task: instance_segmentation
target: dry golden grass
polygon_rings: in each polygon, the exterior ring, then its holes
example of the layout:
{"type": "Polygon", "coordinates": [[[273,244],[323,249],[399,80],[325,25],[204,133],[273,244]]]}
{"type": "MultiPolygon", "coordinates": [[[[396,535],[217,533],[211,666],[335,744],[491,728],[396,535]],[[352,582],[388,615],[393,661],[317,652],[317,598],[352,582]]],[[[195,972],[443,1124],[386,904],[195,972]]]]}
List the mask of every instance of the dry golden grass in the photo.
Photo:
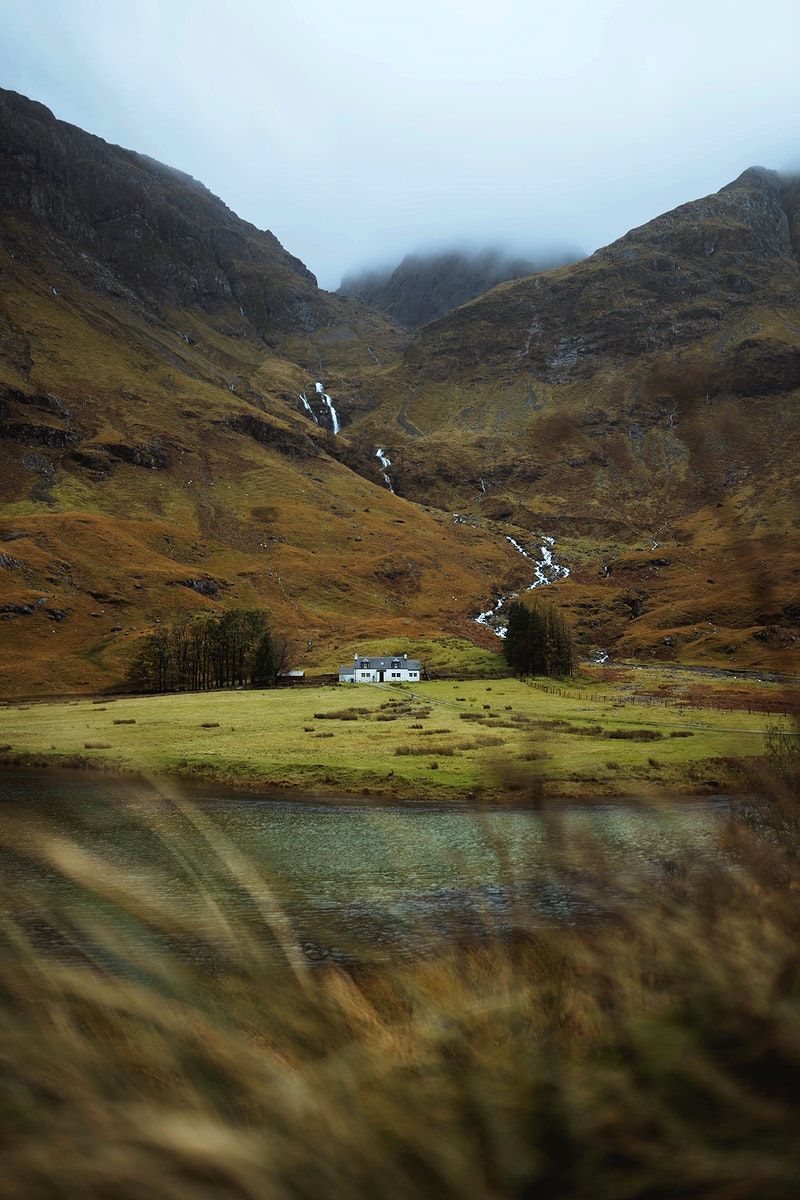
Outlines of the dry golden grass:
{"type": "MultiPolygon", "coordinates": [[[[64,811],[4,823],[3,843],[30,863],[29,884],[3,895],[2,986],[4,1160],[0,1194],[18,1200],[60,1196],[209,1198],[382,1197],[559,1197],[616,1200],[694,1196],[723,1200],[790,1200],[800,1175],[796,1129],[800,1073],[797,941],[800,931],[796,772],[760,778],[759,834],[740,822],[729,826],[718,862],[664,862],[657,876],[612,867],[596,844],[567,844],[555,816],[542,871],[578,890],[596,909],[589,929],[545,926],[518,904],[511,939],[479,938],[427,960],[345,968],[311,968],[276,902],[271,879],[176,793],[162,793],[175,836],[162,845],[170,895],[144,883],[151,861],[118,863],[95,853],[87,817],[73,827],[64,811]]],[[[119,809],[117,823],[144,818],[119,809]]]]}

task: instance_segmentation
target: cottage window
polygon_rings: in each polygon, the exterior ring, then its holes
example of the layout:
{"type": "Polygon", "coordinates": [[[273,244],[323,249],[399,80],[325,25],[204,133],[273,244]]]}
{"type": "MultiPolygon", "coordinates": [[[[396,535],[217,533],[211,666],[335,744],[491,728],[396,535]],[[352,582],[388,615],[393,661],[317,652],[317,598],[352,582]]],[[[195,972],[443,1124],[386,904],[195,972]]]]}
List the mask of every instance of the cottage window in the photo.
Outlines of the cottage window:
{"type": "Polygon", "coordinates": [[[364,660],[361,662],[361,666],[362,670],[366,670],[370,668],[370,664],[369,660],[364,660]]]}

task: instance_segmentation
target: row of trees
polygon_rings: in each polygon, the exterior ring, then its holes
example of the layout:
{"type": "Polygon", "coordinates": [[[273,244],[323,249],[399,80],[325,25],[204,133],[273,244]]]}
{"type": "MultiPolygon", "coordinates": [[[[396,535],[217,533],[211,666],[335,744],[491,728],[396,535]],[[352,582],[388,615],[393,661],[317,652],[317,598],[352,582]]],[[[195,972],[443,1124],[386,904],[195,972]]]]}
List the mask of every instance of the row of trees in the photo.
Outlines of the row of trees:
{"type": "Polygon", "coordinates": [[[504,641],[504,654],[508,664],[517,675],[566,676],[573,674],[575,660],[575,651],[572,633],[562,614],[550,604],[539,602],[530,607],[519,601],[513,601],[509,608],[507,630],[504,641]]]}
{"type": "Polygon", "coordinates": [[[263,687],[273,686],[279,674],[290,667],[291,648],[287,639],[271,630],[267,612],[263,610],[232,609],[220,614],[197,614],[179,620],[148,635],[141,645],[129,672],[129,685],[136,690],[159,692],[204,690],[240,685],[263,687]]]}

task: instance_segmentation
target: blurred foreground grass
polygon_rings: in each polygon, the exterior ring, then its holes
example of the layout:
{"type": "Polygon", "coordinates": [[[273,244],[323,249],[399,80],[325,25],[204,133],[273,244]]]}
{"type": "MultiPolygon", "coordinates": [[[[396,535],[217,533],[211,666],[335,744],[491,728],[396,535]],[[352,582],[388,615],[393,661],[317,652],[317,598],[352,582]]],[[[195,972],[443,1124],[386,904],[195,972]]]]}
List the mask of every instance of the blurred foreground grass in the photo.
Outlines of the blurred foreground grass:
{"type": "MultiPolygon", "coordinates": [[[[147,872],[92,852],[80,824],[56,812],[6,818],[2,834],[9,853],[30,864],[29,881],[4,893],[0,1009],[4,1066],[0,1094],[3,1161],[0,1194],[20,1200],[42,1197],[197,1198],[548,1198],[704,1197],[771,1200],[795,1197],[800,1187],[800,830],[796,744],[778,733],[752,790],[759,798],[749,813],[724,827],[718,860],[667,860],[658,875],[613,871],[596,844],[566,842],[560,818],[549,813],[548,870],[592,898],[597,916],[588,927],[549,927],[516,910],[513,937],[479,937],[424,961],[343,968],[309,966],[272,894],[271,881],[176,791],[163,791],[181,832],[164,848],[177,886],[197,893],[191,912],[146,885],[147,872]],[[233,890],[250,898],[247,918],[229,902],[233,890]],[[41,948],[57,937],[60,954],[41,948]]],[[[134,810],[113,819],[147,821],[134,810]]]]}

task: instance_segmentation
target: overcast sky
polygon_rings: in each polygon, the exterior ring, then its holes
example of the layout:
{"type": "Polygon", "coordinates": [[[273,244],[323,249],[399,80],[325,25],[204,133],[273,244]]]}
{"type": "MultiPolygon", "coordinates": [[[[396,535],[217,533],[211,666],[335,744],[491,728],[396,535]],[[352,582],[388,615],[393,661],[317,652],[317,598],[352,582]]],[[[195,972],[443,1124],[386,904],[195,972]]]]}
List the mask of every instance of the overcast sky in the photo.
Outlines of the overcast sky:
{"type": "Polygon", "coordinates": [[[800,0],[396,0],[136,0],[2,0],[1,83],[45,103],[59,116],[114,142],[148,153],[199,178],[243,217],[272,231],[332,289],[349,269],[393,260],[418,247],[467,241],[529,251],[556,243],[592,250],[666,209],[716,189],[754,163],[785,170],[800,165],[800,0]]]}

